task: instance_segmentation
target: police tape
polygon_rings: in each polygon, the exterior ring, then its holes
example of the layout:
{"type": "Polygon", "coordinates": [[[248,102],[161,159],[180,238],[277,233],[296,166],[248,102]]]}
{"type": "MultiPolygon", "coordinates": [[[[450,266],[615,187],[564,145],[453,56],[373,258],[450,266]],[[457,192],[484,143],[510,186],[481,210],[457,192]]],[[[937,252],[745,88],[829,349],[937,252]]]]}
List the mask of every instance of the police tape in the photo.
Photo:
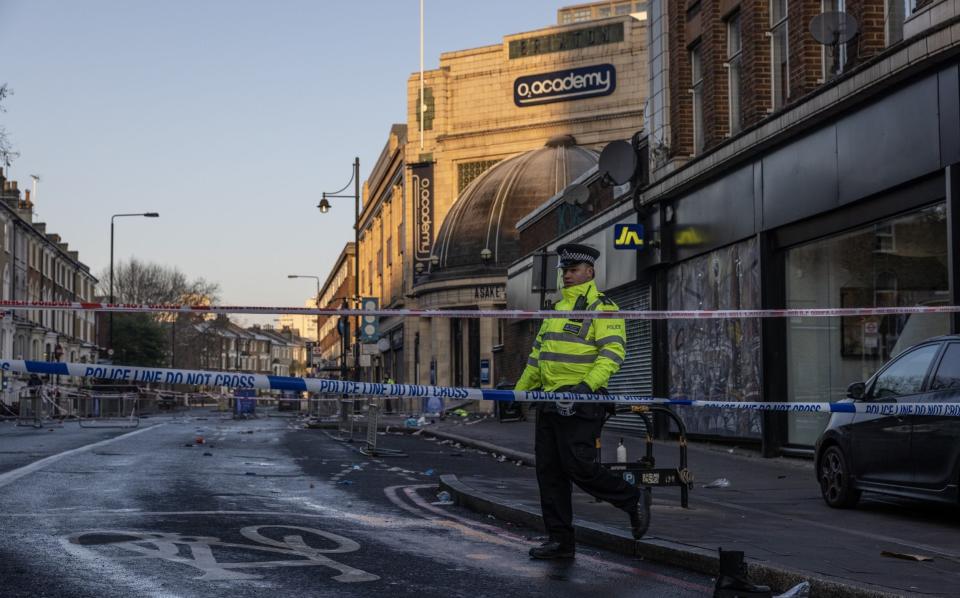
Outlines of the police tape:
{"type": "Polygon", "coordinates": [[[179,384],[233,388],[320,393],[358,397],[477,400],[544,402],[566,401],[586,403],[607,403],[705,408],[713,408],[796,413],[860,413],[885,416],[920,415],[960,417],[960,402],[898,403],[845,402],[762,402],[695,400],[634,395],[601,395],[564,392],[524,391],[361,382],[216,371],[137,367],[131,366],[15,360],[0,360],[0,370],[9,372],[98,378],[131,385],[146,384],[179,384]]]}
{"type": "MultiPolygon", "coordinates": [[[[81,311],[133,313],[251,314],[272,315],[278,314],[312,316],[362,316],[391,317],[528,319],[537,318],[583,318],[583,311],[555,310],[478,310],[456,309],[450,310],[325,308],[262,306],[231,306],[168,304],[151,304],[27,301],[3,300],[0,304],[0,312],[29,310],[52,311],[81,311]]],[[[960,306],[903,306],[890,307],[718,310],[674,310],[660,311],[642,310],[590,311],[590,319],[662,320],[669,319],[717,319],[807,317],[836,317],[958,313],[960,306]]]]}

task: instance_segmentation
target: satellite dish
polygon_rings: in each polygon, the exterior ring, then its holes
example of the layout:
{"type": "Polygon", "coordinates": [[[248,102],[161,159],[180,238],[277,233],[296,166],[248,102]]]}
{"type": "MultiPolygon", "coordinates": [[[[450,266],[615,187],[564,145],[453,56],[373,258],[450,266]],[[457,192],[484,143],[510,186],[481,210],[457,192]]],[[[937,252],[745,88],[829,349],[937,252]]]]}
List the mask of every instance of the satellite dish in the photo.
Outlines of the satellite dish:
{"type": "Polygon", "coordinates": [[[564,201],[569,204],[581,205],[587,202],[590,194],[587,186],[582,184],[577,184],[567,188],[564,194],[564,201]]]}
{"type": "Polygon", "coordinates": [[[859,27],[856,19],[847,13],[843,12],[828,11],[815,16],[810,23],[811,34],[818,43],[832,48],[833,63],[830,71],[831,75],[835,75],[841,71],[839,45],[849,43],[859,32],[859,27]]]}
{"type": "Polygon", "coordinates": [[[621,185],[631,180],[637,170],[637,156],[630,142],[624,141],[613,141],[605,146],[600,155],[598,168],[601,175],[610,179],[614,184],[621,185]]]}
{"type": "Polygon", "coordinates": [[[836,46],[850,42],[859,32],[859,26],[855,18],[846,12],[827,11],[815,16],[810,23],[810,31],[815,40],[822,45],[836,46]]]}

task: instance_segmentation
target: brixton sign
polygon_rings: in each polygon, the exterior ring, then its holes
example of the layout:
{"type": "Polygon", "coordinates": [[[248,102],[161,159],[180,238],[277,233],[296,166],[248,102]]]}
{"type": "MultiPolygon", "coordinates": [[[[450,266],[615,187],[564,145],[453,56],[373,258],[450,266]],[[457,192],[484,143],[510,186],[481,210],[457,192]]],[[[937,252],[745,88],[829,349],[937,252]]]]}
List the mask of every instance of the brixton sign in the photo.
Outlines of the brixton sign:
{"type": "Polygon", "coordinates": [[[517,78],[514,83],[514,101],[516,106],[522,107],[553,102],[568,101],[611,95],[616,87],[616,71],[612,64],[596,65],[517,78]]]}

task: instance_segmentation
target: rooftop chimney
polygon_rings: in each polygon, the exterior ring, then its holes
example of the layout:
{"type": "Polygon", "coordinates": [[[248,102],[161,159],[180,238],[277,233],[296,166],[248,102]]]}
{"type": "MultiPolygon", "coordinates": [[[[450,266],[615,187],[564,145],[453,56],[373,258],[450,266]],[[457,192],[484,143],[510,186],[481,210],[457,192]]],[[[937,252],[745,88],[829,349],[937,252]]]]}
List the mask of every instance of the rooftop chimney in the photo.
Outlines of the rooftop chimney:
{"type": "Polygon", "coordinates": [[[40,175],[30,175],[32,179],[33,187],[33,200],[36,201],[38,197],[38,187],[40,180],[40,175]]]}

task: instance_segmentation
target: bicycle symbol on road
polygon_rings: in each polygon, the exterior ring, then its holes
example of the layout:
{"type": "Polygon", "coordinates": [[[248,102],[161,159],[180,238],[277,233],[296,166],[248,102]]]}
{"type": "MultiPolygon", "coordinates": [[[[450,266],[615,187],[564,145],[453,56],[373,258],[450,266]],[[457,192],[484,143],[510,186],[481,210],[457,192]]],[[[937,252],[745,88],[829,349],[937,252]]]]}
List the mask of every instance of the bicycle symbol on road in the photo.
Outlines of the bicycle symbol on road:
{"type": "Polygon", "coordinates": [[[325,555],[347,553],[359,550],[360,546],[357,542],[333,533],[306,527],[280,525],[247,526],[240,530],[240,535],[257,544],[249,544],[225,542],[216,537],[172,533],[123,530],[95,530],[78,533],[67,537],[65,546],[73,552],[78,549],[93,552],[94,546],[107,546],[121,549],[135,554],[118,557],[120,560],[159,559],[194,567],[204,573],[198,580],[209,581],[259,579],[258,575],[243,573],[236,569],[316,566],[323,566],[340,572],[331,579],[344,583],[375,581],[380,577],[333,560],[325,555]],[[214,546],[223,549],[257,551],[286,556],[283,560],[231,562],[218,562],[213,553],[214,546]],[[303,538],[311,533],[335,545],[328,548],[313,548],[303,538]],[[261,529],[294,530],[278,540],[262,535],[261,529]],[[190,557],[182,556],[180,546],[189,549],[190,557]]]}

